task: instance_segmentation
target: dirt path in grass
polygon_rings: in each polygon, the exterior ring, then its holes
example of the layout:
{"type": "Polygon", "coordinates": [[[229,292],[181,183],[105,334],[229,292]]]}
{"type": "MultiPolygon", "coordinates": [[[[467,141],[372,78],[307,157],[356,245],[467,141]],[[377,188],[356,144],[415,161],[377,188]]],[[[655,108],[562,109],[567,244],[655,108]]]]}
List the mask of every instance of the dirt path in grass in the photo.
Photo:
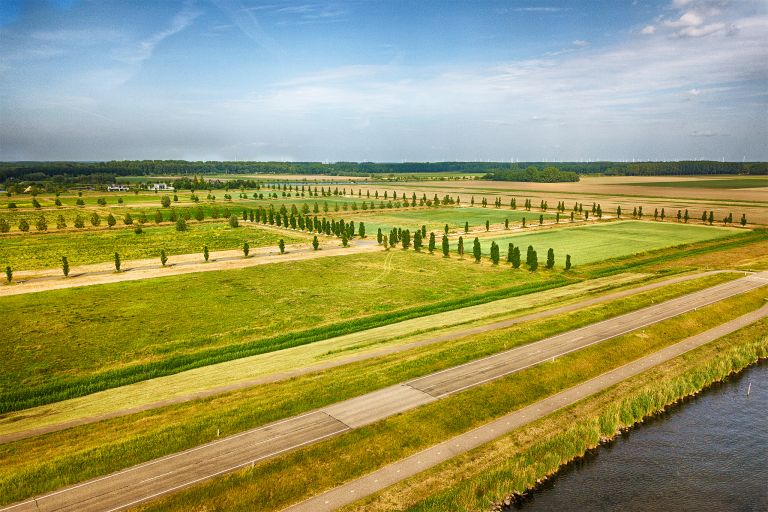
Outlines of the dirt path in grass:
{"type": "Polygon", "coordinates": [[[244,258],[241,250],[232,250],[211,252],[208,263],[204,261],[202,253],[169,256],[167,266],[163,267],[158,258],[123,261],[120,272],[115,272],[114,263],[103,263],[73,267],[68,278],[63,277],[60,269],[52,269],[14,272],[13,285],[0,285],[0,297],[68,288],[154,278],[209,271],[240,269],[259,265],[365,253],[383,250],[374,239],[351,241],[349,247],[340,247],[336,241],[316,251],[309,245],[303,244],[286,245],[285,254],[280,254],[277,247],[266,247],[253,249],[248,258],[244,258]]]}

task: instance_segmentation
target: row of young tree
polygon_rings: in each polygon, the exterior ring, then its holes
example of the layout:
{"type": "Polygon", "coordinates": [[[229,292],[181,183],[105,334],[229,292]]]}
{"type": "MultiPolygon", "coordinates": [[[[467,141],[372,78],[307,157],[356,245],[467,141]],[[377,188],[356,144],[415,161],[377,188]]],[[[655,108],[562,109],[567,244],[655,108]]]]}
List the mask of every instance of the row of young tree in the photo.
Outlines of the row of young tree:
{"type": "MultiPolygon", "coordinates": [[[[413,235],[409,229],[393,228],[388,235],[383,233],[380,227],[377,233],[377,242],[387,250],[394,247],[401,246],[404,251],[412,248],[420,253],[424,247],[425,239],[427,244],[427,250],[431,255],[437,250],[437,235],[432,231],[427,238],[425,225],[419,229],[414,230],[413,235]]],[[[508,244],[506,261],[511,264],[513,268],[519,268],[521,264],[521,257],[520,248],[511,243],[508,244]]],[[[526,266],[532,271],[538,270],[538,255],[532,246],[528,246],[526,258],[526,266]]],[[[492,240],[489,252],[489,258],[494,265],[498,265],[500,261],[500,246],[492,240]]],[[[472,246],[472,254],[475,261],[479,263],[482,257],[482,249],[480,239],[475,237],[472,246]]],[[[450,243],[447,233],[443,233],[440,248],[444,257],[450,257],[450,243]]],[[[551,270],[555,264],[555,256],[553,248],[549,248],[547,253],[546,268],[551,270]]],[[[462,235],[458,238],[456,251],[460,257],[464,257],[465,251],[464,239],[462,235]]],[[[570,271],[572,264],[570,255],[566,255],[565,264],[565,269],[570,271]]]]}

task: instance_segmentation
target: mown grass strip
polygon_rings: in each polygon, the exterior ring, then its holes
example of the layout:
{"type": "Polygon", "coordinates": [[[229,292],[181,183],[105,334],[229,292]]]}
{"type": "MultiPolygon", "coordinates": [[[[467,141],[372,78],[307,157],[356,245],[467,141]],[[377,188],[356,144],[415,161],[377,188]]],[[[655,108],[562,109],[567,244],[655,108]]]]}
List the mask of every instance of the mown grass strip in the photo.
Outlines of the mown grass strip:
{"type": "MultiPolygon", "coordinates": [[[[145,506],[140,510],[188,510],[194,507],[205,507],[213,509],[266,511],[277,510],[311,495],[333,487],[498,417],[697,333],[762,306],[768,291],[760,290],[739,297],[733,298],[615,339],[607,341],[476,388],[278,458],[223,478],[219,478],[145,506]]],[[[438,507],[432,510],[456,510],[438,507]]]]}
{"type": "Polygon", "coordinates": [[[505,437],[384,491],[378,495],[341,509],[345,512],[361,511],[372,512],[399,510],[426,512],[450,510],[488,510],[492,504],[515,492],[520,493],[535,486],[537,481],[550,477],[561,467],[614,436],[619,432],[714,384],[768,356],[768,321],[763,320],[680,357],[571,407],[550,416],[505,437]]]}
{"type": "Polygon", "coordinates": [[[162,360],[113,370],[90,376],[71,379],[64,382],[53,382],[31,389],[20,389],[0,394],[0,413],[19,410],[85,395],[107,389],[240,358],[303,345],[321,340],[374,328],[392,323],[488,302],[500,299],[514,297],[562,286],[572,281],[561,275],[556,275],[548,281],[504,288],[484,293],[393,312],[380,314],[298,332],[280,335],[267,339],[183,355],[172,356],[162,360]]]}
{"type": "MultiPolygon", "coordinates": [[[[213,440],[218,434],[229,435],[285,418],[491,354],[602,320],[709,286],[730,278],[726,275],[714,275],[632,296],[616,303],[601,304],[570,313],[505,329],[351,364],[316,374],[196,401],[105,421],[0,446],[0,499],[7,503],[102,475],[213,440]]],[[[738,297],[740,307],[752,306],[745,296],[738,297]]],[[[522,398],[519,390],[503,396],[522,398]]],[[[686,325],[687,331],[694,332],[697,325],[686,325]]],[[[737,306],[732,315],[741,310],[737,306]]]]}

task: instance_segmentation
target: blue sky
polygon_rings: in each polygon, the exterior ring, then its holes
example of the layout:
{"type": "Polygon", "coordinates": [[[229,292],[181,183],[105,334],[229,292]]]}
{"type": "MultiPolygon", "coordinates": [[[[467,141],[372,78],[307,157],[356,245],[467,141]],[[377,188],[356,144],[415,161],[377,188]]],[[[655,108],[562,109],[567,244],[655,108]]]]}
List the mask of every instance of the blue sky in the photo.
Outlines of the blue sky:
{"type": "Polygon", "coordinates": [[[763,0],[569,1],[379,1],[307,2],[236,0],[139,1],[81,0],[0,1],[0,160],[217,159],[356,161],[682,159],[768,160],[768,3],[763,0]]]}

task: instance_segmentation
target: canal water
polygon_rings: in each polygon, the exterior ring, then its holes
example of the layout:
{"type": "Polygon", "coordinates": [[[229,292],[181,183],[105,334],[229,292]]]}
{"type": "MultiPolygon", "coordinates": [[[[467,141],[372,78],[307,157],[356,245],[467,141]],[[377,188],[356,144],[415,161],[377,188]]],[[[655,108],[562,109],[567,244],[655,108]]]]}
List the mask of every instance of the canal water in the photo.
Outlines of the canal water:
{"type": "Polygon", "coordinates": [[[768,362],[763,362],[636,427],[609,444],[598,448],[579,461],[572,463],[530,495],[529,499],[516,508],[531,512],[566,511],[768,511],[768,362]]]}

